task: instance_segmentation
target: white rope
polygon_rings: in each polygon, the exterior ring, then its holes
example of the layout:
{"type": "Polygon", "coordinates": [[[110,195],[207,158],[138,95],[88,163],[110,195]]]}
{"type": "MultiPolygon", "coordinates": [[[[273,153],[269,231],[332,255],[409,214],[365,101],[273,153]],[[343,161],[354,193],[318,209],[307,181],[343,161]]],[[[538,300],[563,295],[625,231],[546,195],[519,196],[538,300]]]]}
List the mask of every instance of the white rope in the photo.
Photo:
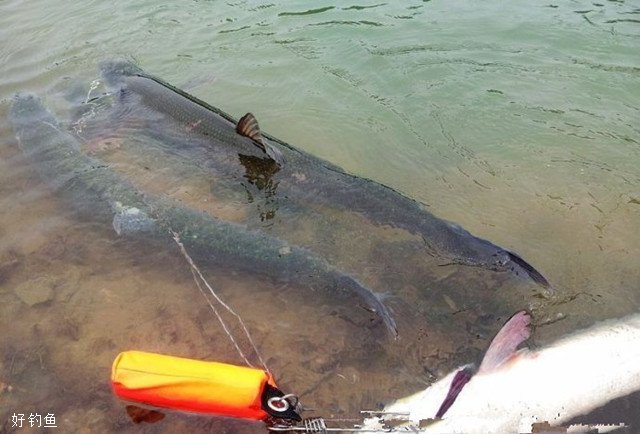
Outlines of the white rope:
{"type": "Polygon", "coordinates": [[[248,366],[255,367],[244,354],[217,310],[205,292],[200,283],[201,281],[206,286],[210,293],[216,300],[222,306],[237,319],[260,362],[266,371],[270,373],[269,369],[260,354],[242,318],[228,305],[218,296],[206,280],[186,250],[177,233],[172,230],[170,230],[174,240],[180,248],[181,252],[191,267],[191,271],[197,286],[221,324],[225,332],[240,355],[248,366]]]}

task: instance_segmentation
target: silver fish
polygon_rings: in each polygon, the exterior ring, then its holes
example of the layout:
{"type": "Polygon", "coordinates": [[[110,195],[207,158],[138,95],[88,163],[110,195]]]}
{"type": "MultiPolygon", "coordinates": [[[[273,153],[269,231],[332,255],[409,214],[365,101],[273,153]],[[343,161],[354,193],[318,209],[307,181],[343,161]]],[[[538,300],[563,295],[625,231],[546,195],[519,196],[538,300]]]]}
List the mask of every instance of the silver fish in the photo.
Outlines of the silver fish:
{"type": "MultiPolygon", "coordinates": [[[[620,319],[608,320],[566,337],[541,350],[516,350],[519,344],[529,337],[529,315],[523,311],[513,316],[494,338],[477,372],[470,364],[452,372],[423,391],[401,399],[385,407],[383,413],[406,413],[408,421],[387,432],[413,432],[421,421],[430,421],[418,432],[433,433],[488,433],[531,432],[533,424],[547,422],[553,426],[558,426],[579,415],[586,414],[612,400],[640,390],[640,313],[620,319]]],[[[378,428],[393,416],[366,419],[365,427],[378,428]]]]}

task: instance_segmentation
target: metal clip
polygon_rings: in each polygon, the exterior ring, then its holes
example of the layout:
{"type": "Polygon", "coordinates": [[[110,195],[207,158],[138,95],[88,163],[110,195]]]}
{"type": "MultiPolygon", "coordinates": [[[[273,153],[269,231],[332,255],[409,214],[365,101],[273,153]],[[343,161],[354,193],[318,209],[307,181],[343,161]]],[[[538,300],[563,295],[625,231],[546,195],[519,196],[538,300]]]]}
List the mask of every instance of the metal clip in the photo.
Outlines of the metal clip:
{"type": "Polygon", "coordinates": [[[268,427],[270,432],[300,432],[312,434],[324,434],[330,431],[333,432],[342,431],[342,429],[333,429],[327,428],[326,424],[323,418],[310,418],[302,420],[302,425],[290,426],[283,425],[279,424],[268,427]]]}
{"type": "Polygon", "coordinates": [[[275,396],[268,399],[267,402],[268,407],[274,411],[279,412],[286,412],[289,408],[293,407],[294,411],[298,412],[299,398],[294,394],[286,394],[282,396],[275,396]]]}

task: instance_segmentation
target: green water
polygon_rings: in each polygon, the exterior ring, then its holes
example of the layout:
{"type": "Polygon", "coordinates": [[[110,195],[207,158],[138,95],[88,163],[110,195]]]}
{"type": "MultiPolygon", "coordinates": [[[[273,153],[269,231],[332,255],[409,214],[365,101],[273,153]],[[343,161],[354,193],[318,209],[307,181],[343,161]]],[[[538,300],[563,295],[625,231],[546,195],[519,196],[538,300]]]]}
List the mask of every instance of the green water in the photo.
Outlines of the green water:
{"type": "MultiPolygon", "coordinates": [[[[265,131],[355,173],[385,183],[426,204],[432,213],[462,225],[473,233],[515,251],[537,267],[565,296],[555,310],[567,318],[538,331],[539,343],[598,320],[639,310],[640,296],[640,3],[627,1],[534,3],[521,1],[458,2],[336,3],[233,1],[156,2],[61,2],[7,0],[0,2],[0,330],[0,416],[7,402],[9,412],[48,411],[42,402],[59,393],[66,405],[52,406],[71,431],[134,430],[109,392],[102,371],[87,369],[88,378],[58,378],[42,374],[68,357],[79,373],[91,363],[89,353],[98,353],[104,369],[117,351],[136,344],[130,326],[142,327],[138,343],[158,339],[157,351],[175,348],[177,353],[216,358],[196,325],[189,340],[169,337],[195,309],[177,294],[171,299],[177,281],[190,282],[187,269],[178,277],[153,267],[158,258],[121,257],[108,229],[72,221],[22,157],[6,118],[12,95],[22,90],[35,93],[64,118],[64,94],[78,82],[86,87],[97,78],[96,63],[104,58],[123,57],[134,60],[145,69],[238,117],[251,110],[265,131]],[[56,303],[28,308],[16,295],[16,289],[38,278],[52,279],[56,303]],[[149,318],[117,315],[124,303],[147,307],[149,318]],[[160,339],[143,325],[156,316],[168,318],[160,339]],[[43,345],[37,337],[56,330],[56,345],[43,345]],[[102,335],[106,323],[123,336],[120,340],[102,335]],[[65,397],[71,393],[92,403],[85,407],[65,397]],[[166,298],[159,302],[148,290],[162,291],[166,298]],[[3,391],[2,384],[12,385],[12,392],[3,391]]],[[[319,334],[314,348],[299,349],[312,355],[298,371],[274,363],[288,373],[287,385],[314,384],[331,372],[322,353],[342,354],[329,334],[319,334]]],[[[363,385],[377,374],[343,361],[337,369],[368,406],[379,401],[363,385]]],[[[206,422],[175,419],[146,430],[208,429],[206,422]]],[[[316,399],[337,415],[329,397],[345,388],[331,383],[317,390],[316,399]]],[[[209,330],[217,326],[205,309],[196,314],[209,330]]],[[[268,326],[254,325],[259,339],[268,333],[268,326]]],[[[234,432],[234,424],[220,423],[216,430],[234,432]]],[[[231,302],[250,309],[251,302],[239,298],[231,302]]],[[[280,306],[268,308],[277,316],[280,306]]]]}

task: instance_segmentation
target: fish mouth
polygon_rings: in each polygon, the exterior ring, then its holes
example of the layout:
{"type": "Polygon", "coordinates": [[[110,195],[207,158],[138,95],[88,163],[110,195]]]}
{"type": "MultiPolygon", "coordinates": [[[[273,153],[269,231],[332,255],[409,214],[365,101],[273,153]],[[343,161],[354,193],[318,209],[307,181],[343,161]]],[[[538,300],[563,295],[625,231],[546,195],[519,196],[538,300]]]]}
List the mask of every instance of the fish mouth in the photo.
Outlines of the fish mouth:
{"type": "Polygon", "coordinates": [[[505,251],[509,258],[511,262],[516,264],[527,273],[528,276],[535,282],[545,288],[550,288],[551,286],[547,279],[538,271],[531,265],[523,259],[517,255],[509,251],[505,251]]]}

